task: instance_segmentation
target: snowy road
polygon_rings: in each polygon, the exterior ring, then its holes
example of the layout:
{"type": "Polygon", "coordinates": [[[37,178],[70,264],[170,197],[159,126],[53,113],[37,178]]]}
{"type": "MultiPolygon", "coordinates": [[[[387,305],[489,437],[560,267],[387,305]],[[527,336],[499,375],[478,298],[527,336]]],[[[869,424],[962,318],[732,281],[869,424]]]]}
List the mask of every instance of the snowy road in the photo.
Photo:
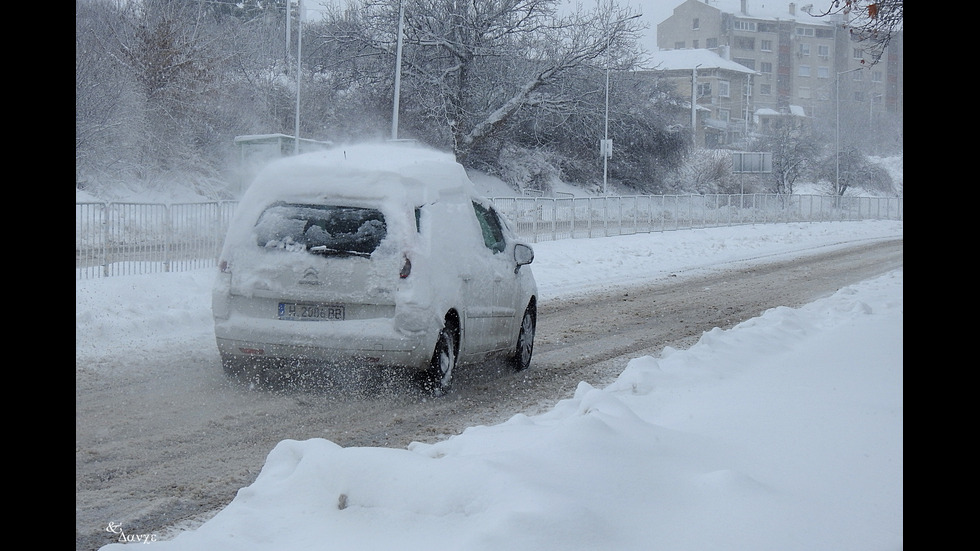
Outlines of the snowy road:
{"type": "Polygon", "coordinates": [[[684,349],[712,327],[726,328],[776,306],[798,306],[830,294],[840,288],[903,265],[903,241],[896,239],[775,257],[772,262],[731,263],[694,276],[682,274],[665,282],[542,303],[534,362],[528,371],[516,375],[495,364],[459,372],[452,394],[436,400],[423,398],[398,373],[366,374],[313,387],[306,382],[257,389],[231,385],[222,374],[211,334],[205,333],[184,342],[173,353],[131,358],[143,368],[119,370],[111,378],[92,370],[76,369],[76,550],[96,549],[109,541],[99,528],[112,521],[163,534],[182,523],[196,523],[228,504],[239,489],[252,484],[268,454],[282,439],[326,438],[344,446],[405,447],[412,441],[437,442],[468,427],[500,423],[518,413],[535,414],[570,396],[580,380],[599,387],[615,379],[631,357],[657,353],[668,345],[684,349]]]}

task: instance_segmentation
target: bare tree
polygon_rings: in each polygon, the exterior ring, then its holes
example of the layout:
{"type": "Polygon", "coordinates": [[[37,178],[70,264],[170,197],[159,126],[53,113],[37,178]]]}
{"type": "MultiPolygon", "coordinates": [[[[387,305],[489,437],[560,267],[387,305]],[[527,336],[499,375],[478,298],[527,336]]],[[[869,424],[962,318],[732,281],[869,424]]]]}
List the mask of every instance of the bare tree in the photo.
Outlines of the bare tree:
{"type": "Polygon", "coordinates": [[[666,191],[674,193],[694,193],[703,194],[726,193],[738,193],[738,186],[733,176],[731,168],[731,157],[728,151],[717,149],[699,149],[691,152],[683,165],[679,166],[672,172],[674,176],[666,187],[666,191]]]}
{"type": "Polygon", "coordinates": [[[888,194],[895,194],[894,182],[885,169],[874,163],[857,148],[850,147],[842,149],[839,156],[831,155],[823,158],[815,168],[814,175],[817,179],[829,182],[829,191],[838,196],[843,196],[848,189],[856,188],[888,194]]]}
{"type": "MultiPolygon", "coordinates": [[[[402,70],[402,104],[409,134],[434,144],[452,148],[459,160],[465,163],[473,151],[490,158],[498,147],[492,139],[517,123],[519,114],[558,108],[576,100],[561,94],[560,79],[585,67],[597,68],[609,63],[630,66],[639,55],[636,44],[642,26],[636,19],[639,15],[611,0],[565,15],[557,13],[558,0],[404,0],[404,50],[402,70]]],[[[346,43],[350,62],[363,65],[367,56],[377,56],[390,75],[393,71],[398,25],[398,0],[365,0],[359,5],[350,4],[337,18],[338,29],[342,21],[347,32],[333,37],[346,43]]]]}
{"type": "Polygon", "coordinates": [[[809,126],[793,118],[787,118],[783,120],[777,120],[768,131],[767,135],[757,141],[755,149],[759,151],[772,151],[772,169],[771,180],[773,192],[783,194],[792,194],[795,181],[807,172],[810,167],[810,163],[819,150],[809,126]]]}
{"type": "Polygon", "coordinates": [[[118,63],[112,63],[101,38],[112,28],[113,20],[118,21],[119,15],[111,2],[96,1],[76,1],[76,186],[88,186],[118,165],[125,156],[125,141],[119,138],[127,134],[126,128],[132,118],[127,116],[126,98],[132,88],[118,63]]]}
{"type": "Polygon", "coordinates": [[[892,38],[903,29],[903,0],[831,0],[827,9],[819,13],[810,13],[816,16],[843,15],[846,19],[845,25],[849,33],[859,41],[866,42],[869,46],[865,49],[871,56],[870,65],[877,64],[892,38]]]}

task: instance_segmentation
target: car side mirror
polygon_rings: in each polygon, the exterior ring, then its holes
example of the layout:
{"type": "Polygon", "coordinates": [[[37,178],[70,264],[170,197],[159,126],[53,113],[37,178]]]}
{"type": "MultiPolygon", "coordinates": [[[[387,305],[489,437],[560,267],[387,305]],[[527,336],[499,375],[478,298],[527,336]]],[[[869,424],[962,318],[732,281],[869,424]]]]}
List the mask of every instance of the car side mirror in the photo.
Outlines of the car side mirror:
{"type": "Polygon", "coordinates": [[[530,264],[534,258],[534,253],[531,247],[522,243],[516,243],[514,250],[514,257],[516,264],[515,273],[517,273],[522,265],[530,264]]]}

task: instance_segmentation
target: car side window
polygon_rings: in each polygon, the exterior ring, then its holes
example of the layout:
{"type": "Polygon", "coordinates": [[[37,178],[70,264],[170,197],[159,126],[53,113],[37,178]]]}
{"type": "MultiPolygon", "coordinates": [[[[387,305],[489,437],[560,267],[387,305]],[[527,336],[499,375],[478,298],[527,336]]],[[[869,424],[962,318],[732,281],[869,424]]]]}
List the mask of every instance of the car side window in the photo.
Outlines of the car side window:
{"type": "Polygon", "coordinates": [[[502,252],[506,246],[504,235],[501,223],[493,209],[485,207],[479,203],[473,202],[475,213],[480,225],[485,245],[495,253],[502,252]]]}

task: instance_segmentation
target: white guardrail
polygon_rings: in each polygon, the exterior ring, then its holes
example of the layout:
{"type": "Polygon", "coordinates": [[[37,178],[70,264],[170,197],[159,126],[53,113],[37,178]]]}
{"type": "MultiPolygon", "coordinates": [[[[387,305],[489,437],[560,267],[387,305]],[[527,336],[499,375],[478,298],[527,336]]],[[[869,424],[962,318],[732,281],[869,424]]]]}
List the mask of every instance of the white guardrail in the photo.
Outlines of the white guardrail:
{"type": "MultiPolygon", "coordinates": [[[[736,195],[669,195],[570,197],[491,197],[496,208],[509,219],[520,237],[530,243],[571,238],[591,238],[686,229],[749,224],[818,221],[903,220],[903,198],[886,198],[767,194],[736,195]]],[[[237,205],[235,201],[175,203],[76,202],[76,279],[182,271],[215,266],[229,221],[237,205]]]]}

